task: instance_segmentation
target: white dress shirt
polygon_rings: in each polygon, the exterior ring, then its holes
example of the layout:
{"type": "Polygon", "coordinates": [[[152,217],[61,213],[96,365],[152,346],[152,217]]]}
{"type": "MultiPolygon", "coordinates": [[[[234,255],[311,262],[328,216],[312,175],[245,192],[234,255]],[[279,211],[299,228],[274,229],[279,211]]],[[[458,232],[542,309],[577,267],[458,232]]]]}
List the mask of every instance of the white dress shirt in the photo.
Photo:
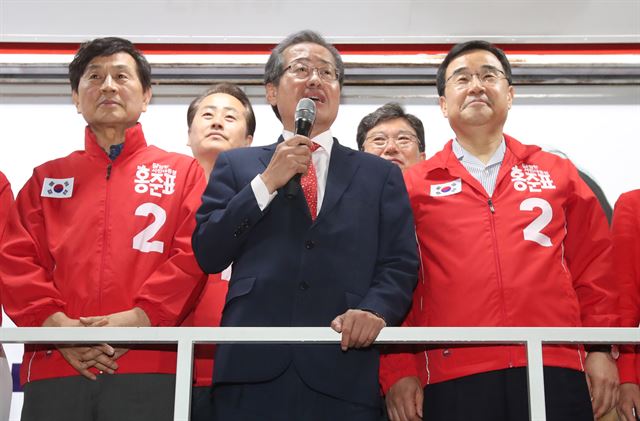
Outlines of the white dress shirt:
{"type": "MultiPolygon", "coordinates": [[[[312,153],[312,160],[316,171],[317,181],[317,206],[318,212],[320,212],[326,187],[329,164],[331,153],[331,149],[333,145],[333,137],[329,129],[310,140],[322,146],[312,153]]],[[[259,208],[263,211],[270,203],[277,194],[277,190],[270,194],[259,173],[251,182],[251,186],[257,201],[259,208]]],[[[283,134],[284,139],[287,140],[293,137],[295,134],[284,129],[283,134]]]]}
{"type": "Polygon", "coordinates": [[[473,177],[480,182],[490,197],[492,196],[496,186],[497,178],[506,150],[506,145],[504,137],[499,146],[491,158],[486,165],[476,157],[465,149],[456,139],[452,145],[452,149],[455,155],[462,164],[473,177]]]}

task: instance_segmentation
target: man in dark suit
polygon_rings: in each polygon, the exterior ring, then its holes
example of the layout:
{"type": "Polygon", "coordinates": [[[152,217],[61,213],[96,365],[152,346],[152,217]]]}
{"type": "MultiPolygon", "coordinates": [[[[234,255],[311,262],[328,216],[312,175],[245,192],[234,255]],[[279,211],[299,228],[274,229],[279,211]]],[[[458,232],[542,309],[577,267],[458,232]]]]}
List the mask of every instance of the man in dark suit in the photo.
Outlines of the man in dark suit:
{"type": "Polygon", "coordinates": [[[399,324],[410,304],[418,267],[413,220],[400,168],[380,158],[341,146],[329,131],[338,111],[344,68],[339,52],[319,35],[309,30],[287,36],[272,52],[265,69],[266,98],[282,122],[284,131],[278,142],[269,146],[237,149],[220,154],[198,212],[193,244],[197,258],[204,271],[214,274],[234,263],[221,326],[330,326],[342,335],[340,345],[220,345],[216,354],[214,376],[214,406],[219,420],[351,420],[377,420],[379,416],[378,350],[370,346],[384,326],[399,324]],[[294,134],[295,107],[301,98],[311,98],[317,106],[316,119],[309,138],[294,134]],[[293,198],[288,198],[282,188],[296,174],[302,174],[302,186],[293,198]]]}

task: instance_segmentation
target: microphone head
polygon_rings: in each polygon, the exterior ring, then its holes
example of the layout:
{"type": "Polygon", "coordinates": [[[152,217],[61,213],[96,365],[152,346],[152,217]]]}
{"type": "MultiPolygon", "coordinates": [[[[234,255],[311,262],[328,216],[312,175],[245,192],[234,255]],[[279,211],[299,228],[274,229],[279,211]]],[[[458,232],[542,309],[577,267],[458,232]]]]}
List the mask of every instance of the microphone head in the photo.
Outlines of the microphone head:
{"type": "Polygon", "coordinates": [[[314,101],[308,98],[302,98],[298,103],[296,108],[295,115],[295,121],[304,120],[313,125],[315,120],[316,110],[316,106],[314,101]]]}

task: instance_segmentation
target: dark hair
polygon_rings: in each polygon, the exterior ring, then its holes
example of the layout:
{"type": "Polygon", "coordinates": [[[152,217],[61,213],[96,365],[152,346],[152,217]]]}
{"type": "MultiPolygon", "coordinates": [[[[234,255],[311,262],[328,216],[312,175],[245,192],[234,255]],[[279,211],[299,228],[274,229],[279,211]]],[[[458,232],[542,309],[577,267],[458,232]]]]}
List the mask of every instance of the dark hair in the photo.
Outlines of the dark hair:
{"type": "Polygon", "coordinates": [[[82,43],[77,51],[73,60],[69,65],[69,75],[72,91],[77,92],[80,80],[90,62],[97,57],[108,56],[122,52],[129,54],[135,60],[137,67],[137,73],[144,91],[147,92],[151,87],[151,68],[148,62],[142,53],[129,41],[125,39],[116,37],[95,38],[96,39],[82,43]]]}
{"type": "MultiPolygon", "coordinates": [[[[313,43],[325,48],[330,52],[334,59],[340,86],[342,88],[344,81],[344,64],[339,52],[333,45],[329,43],[319,34],[311,30],[303,30],[290,35],[278,44],[271,52],[271,54],[265,66],[264,75],[264,85],[271,83],[277,87],[284,72],[285,64],[283,54],[286,49],[294,45],[305,43],[313,43]]],[[[279,120],[280,116],[276,106],[271,106],[279,120]]]]}
{"type": "Polygon", "coordinates": [[[251,104],[245,92],[238,86],[234,84],[225,82],[212,86],[203,93],[193,100],[189,106],[187,113],[187,120],[188,126],[190,129],[195,116],[195,115],[202,101],[206,98],[211,95],[220,93],[229,95],[241,102],[245,109],[244,115],[246,122],[246,134],[253,136],[256,128],[256,121],[254,112],[251,104]]]}
{"type": "Polygon", "coordinates": [[[359,151],[364,149],[364,143],[367,133],[376,126],[386,121],[401,118],[407,121],[416,133],[418,140],[419,152],[425,152],[425,144],[424,127],[422,121],[414,115],[406,113],[400,104],[395,102],[385,104],[363,118],[358,125],[356,138],[359,151]]]}
{"type": "Polygon", "coordinates": [[[512,71],[511,66],[503,50],[488,42],[483,40],[473,40],[462,43],[456,44],[448,53],[439,67],[437,71],[436,81],[438,94],[440,96],[444,96],[445,87],[446,81],[445,76],[447,68],[452,61],[459,56],[472,50],[484,50],[493,54],[500,62],[502,66],[509,85],[512,85],[512,71]]]}

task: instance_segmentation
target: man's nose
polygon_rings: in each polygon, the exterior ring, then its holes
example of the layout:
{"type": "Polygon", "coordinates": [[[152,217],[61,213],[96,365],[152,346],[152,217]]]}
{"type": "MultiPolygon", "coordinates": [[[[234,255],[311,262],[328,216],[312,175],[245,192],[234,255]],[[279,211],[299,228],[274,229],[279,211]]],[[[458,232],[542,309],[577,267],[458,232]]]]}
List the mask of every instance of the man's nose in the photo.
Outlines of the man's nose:
{"type": "Polygon", "coordinates": [[[383,154],[394,155],[398,153],[398,148],[396,142],[396,140],[390,137],[387,141],[385,148],[383,150],[383,154]]]}
{"type": "Polygon", "coordinates": [[[468,89],[472,92],[484,91],[485,88],[478,74],[473,74],[469,83],[469,85],[468,89]]]}
{"type": "Polygon", "coordinates": [[[319,75],[319,70],[314,68],[310,70],[310,72],[309,76],[307,80],[307,84],[311,86],[319,86],[322,80],[319,75]]]}
{"type": "Polygon", "coordinates": [[[224,118],[221,116],[215,113],[211,120],[211,125],[214,127],[223,127],[224,123],[224,118]]]}
{"type": "Polygon", "coordinates": [[[113,79],[111,75],[107,75],[104,80],[101,86],[101,90],[106,91],[111,91],[115,90],[115,84],[113,79]]]}

